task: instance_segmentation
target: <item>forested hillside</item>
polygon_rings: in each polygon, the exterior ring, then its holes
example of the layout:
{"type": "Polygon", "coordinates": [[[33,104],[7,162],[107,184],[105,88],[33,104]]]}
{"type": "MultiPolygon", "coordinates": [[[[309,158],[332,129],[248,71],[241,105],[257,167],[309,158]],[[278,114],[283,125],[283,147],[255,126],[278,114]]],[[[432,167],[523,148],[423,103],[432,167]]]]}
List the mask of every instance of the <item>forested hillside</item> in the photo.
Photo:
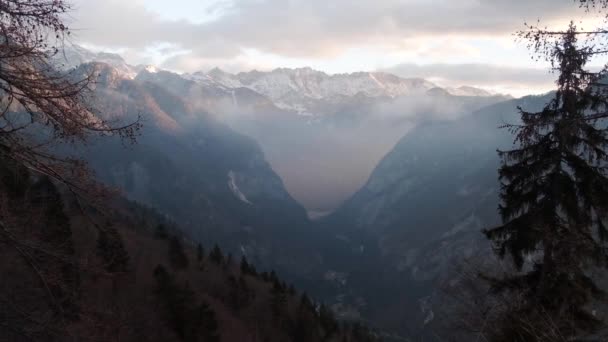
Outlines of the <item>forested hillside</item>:
{"type": "Polygon", "coordinates": [[[361,325],[339,323],[329,309],[281,280],[274,271],[257,271],[244,257],[240,259],[224,253],[210,241],[208,245],[196,244],[155,211],[120,198],[95,206],[84,205],[47,177],[34,174],[4,159],[0,173],[2,197],[0,242],[2,278],[0,296],[0,341],[143,341],[375,341],[374,335],[361,325]]]}

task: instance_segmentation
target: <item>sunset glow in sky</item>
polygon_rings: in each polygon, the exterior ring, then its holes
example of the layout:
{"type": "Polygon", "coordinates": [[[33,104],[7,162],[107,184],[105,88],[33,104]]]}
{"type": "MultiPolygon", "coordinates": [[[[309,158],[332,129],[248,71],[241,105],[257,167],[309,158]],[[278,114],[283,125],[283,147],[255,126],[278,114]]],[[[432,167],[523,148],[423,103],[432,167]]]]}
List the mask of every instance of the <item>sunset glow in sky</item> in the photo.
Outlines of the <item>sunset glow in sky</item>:
{"type": "Polygon", "coordinates": [[[546,64],[532,61],[524,43],[516,41],[513,32],[524,27],[524,22],[535,22],[540,19],[543,25],[566,27],[570,19],[583,20],[585,25],[593,25],[598,20],[587,15],[571,0],[380,0],[372,1],[342,0],[127,0],[74,0],[74,9],[70,21],[77,43],[93,49],[120,52],[131,64],[154,64],[173,71],[189,72],[219,67],[228,71],[266,70],[281,67],[310,67],[330,73],[386,70],[404,77],[424,77],[441,85],[452,86],[464,84],[517,95],[543,92],[552,88],[553,75],[549,74],[546,64]]]}

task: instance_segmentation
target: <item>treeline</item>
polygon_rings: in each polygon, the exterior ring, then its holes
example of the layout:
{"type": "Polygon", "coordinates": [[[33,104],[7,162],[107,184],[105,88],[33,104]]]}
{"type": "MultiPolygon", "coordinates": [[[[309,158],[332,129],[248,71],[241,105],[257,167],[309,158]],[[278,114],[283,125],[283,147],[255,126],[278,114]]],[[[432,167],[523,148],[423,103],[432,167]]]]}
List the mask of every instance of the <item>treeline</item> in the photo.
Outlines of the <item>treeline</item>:
{"type": "MultiPolygon", "coordinates": [[[[549,30],[540,26],[530,26],[518,33],[539,56],[550,62],[557,77],[555,91],[540,112],[518,107],[521,121],[503,125],[515,136],[512,149],[497,151],[503,163],[498,171],[501,185],[499,211],[503,224],[484,231],[503,267],[481,272],[476,277],[477,283],[469,288],[472,300],[473,322],[467,328],[475,330],[476,338],[494,342],[608,341],[607,280],[608,250],[608,67],[596,71],[590,66],[598,57],[606,57],[607,31],[604,26],[589,31],[571,22],[566,30],[549,30]]],[[[580,5],[607,18],[608,0],[581,1],[580,5]]]]}
{"type": "Polygon", "coordinates": [[[124,205],[124,200],[97,207],[82,204],[66,187],[56,185],[49,177],[36,175],[7,159],[0,163],[0,283],[0,341],[65,341],[69,340],[174,341],[353,341],[378,341],[374,333],[360,325],[339,323],[329,308],[316,302],[279,278],[275,271],[259,272],[244,256],[237,260],[216,246],[207,251],[200,244],[195,246],[166,219],[134,204],[124,205]],[[142,226],[141,215],[147,215],[147,226],[142,226]]]}
{"type": "Polygon", "coordinates": [[[299,293],[292,284],[288,284],[280,279],[275,271],[261,272],[242,255],[239,262],[230,254],[225,253],[215,244],[208,253],[200,243],[188,253],[189,245],[184,243],[183,237],[170,234],[165,224],[159,224],[155,230],[155,238],[166,242],[168,269],[159,264],[155,270],[155,276],[169,310],[170,323],[180,331],[196,331],[196,327],[201,326],[200,312],[205,312],[208,321],[200,333],[205,335],[207,340],[214,341],[218,335],[216,318],[213,312],[206,303],[197,304],[188,285],[176,286],[174,273],[184,272],[190,269],[207,275],[212,279],[220,275],[222,287],[210,286],[210,293],[230,310],[245,319],[254,315],[258,318],[267,317],[256,322],[256,334],[263,334],[265,329],[271,336],[279,333],[285,337],[281,340],[294,341],[379,341],[377,335],[359,323],[346,323],[338,321],[331,310],[326,305],[314,302],[306,293],[299,293]]]}

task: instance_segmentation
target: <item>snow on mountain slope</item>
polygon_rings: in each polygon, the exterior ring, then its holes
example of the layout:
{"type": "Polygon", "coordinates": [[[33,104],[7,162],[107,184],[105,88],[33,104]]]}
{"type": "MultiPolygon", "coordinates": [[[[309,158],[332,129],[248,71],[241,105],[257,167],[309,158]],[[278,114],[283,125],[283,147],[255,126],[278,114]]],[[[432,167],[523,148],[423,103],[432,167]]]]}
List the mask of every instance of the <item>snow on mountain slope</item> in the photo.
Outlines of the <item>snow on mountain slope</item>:
{"type": "MultiPolygon", "coordinates": [[[[276,107],[305,116],[315,117],[324,114],[323,109],[319,113],[319,108],[348,103],[354,98],[391,99],[408,96],[437,95],[463,97],[490,97],[494,95],[482,89],[470,87],[448,88],[440,88],[428,81],[418,78],[404,78],[384,72],[358,72],[347,74],[329,74],[307,67],[294,69],[281,68],[266,72],[256,70],[234,74],[215,68],[207,72],[187,73],[175,76],[195,82],[207,90],[209,94],[227,94],[233,103],[240,102],[237,93],[250,92],[268,100],[276,107]]],[[[141,73],[154,74],[164,71],[152,65],[131,66],[118,54],[91,51],[77,45],[71,45],[55,56],[54,61],[61,69],[72,69],[84,63],[99,62],[112,66],[123,78],[134,79],[141,73]]]]}
{"type": "Polygon", "coordinates": [[[343,74],[329,75],[323,72],[314,70],[310,68],[288,69],[282,68],[267,72],[251,71],[234,75],[216,68],[205,74],[200,72],[192,74],[186,74],[185,77],[196,81],[203,82],[211,80],[230,88],[246,87],[279,102],[284,98],[294,93],[313,99],[321,99],[339,96],[351,96],[362,94],[372,97],[379,97],[383,96],[394,97],[422,93],[436,86],[422,79],[405,79],[390,74],[378,72],[361,72],[349,74],[343,74]]]}
{"type": "Polygon", "coordinates": [[[462,87],[454,88],[447,88],[446,91],[450,94],[456,96],[462,96],[483,97],[487,97],[495,95],[483,89],[467,86],[460,86],[462,87]]]}
{"type": "Polygon", "coordinates": [[[236,179],[236,175],[233,171],[229,171],[228,176],[228,185],[232,193],[241,201],[248,204],[252,204],[242,192],[238,186],[237,183],[236,179]]]}
{"type": "Polygon", "coordinates": [[[308,68],[288,69],[282,68],[267,72],[254,71],[231,74],[216,68],[207,73],[201,72],[182,75],[186,78],[201,84],[210,85],[214,83],[228,89],[247,88],[256,92],[270,99],[280,108],[296,112],[303,115],[309,114],[311,103],[315,101],[364,95],[370,97],[385,97],[392,98],[411,95],[422,94],[436,86],[430,82],[420,79],[409,79],[401,78],[391,74],[379,72],[360,72],[349,74],[339,74],[331,75],[308,68]]]}
{"type": "Polygon", "coordinates": [[[76,68],[81,65],[92,62],[103,63],[110,65],[120,73],[124,78],[133,79],[137,76],[137,68],[130,65],[118,54],[102,52],[95,53],[78,45],[68,45],[53,57],[53,63],[61,69],[67,70],[76,68]]]}

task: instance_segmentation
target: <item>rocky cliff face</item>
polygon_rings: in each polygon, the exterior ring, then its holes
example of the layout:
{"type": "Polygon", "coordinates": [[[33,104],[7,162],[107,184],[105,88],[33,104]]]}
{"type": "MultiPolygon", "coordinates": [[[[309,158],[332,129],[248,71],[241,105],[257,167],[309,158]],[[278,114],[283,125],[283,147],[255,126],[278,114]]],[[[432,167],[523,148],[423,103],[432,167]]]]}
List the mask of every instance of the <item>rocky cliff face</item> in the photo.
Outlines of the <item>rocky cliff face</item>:
{"type": "MultiPolygon", "coordinates": [[[[272,100],[279,108],[305,115],[312,116],[322,114],[313,108],[314,104],[319,101],[333,101],[362,95],[373,98],[393,98],[425,95],[429,90],[437,88],[434,84],[423,79],[411,78],[402,78],[385,72],[361,72],[331,75],[309,68],[303,68],[293,69],[281,68],[266,72],[254,71],[231,74],[216,68],[207,73],[201,72],[183,75],[184,77],[206,85],[217,84],[229,89],[248,88],[272,100]]],[[[494,95],[480,89],[469,87],[444,89],[447,94],[458,96],[490,97],[494,95]]]]}
{"type": "Polygon", "coordinates": [[[455,121],[422,125],[406,135],[378,165],[365,186],[327,220],[348,220],[350,231],[364,231],[381,237],[380,243],[385,254],[393,254],[393,243],[403,250],[404,244],[415,249],[428,242],[448,238],[470,230],[477,230],[492,224],[496,221],[495,211],[498,199],[499,186],[497,172],[499,161],[496,150],[512,147],[513,138],[507,130],[499,128],[503,123],[518,123],[517,106],[536,108],[544,104],[545,97],[527,97],[490,106],[455,121]]]}
{"type": "Polygon", "coordinates": [[[290,244],[281,240],[285,236],[296,236],[305,232],[309,224],[305,211],[286,191],[281,180],[266,161],[261,150],[253,140],[235,132],[183,98],[152,82],[124,77],[108,64],[93,63],[82,66],[86,71],[93,70],[99,75],[95,91],[95,106],[103,113],[122,122],[128,122],[140,115],[144,126],[137,144],[125,148],[119,141],[94,143],[88,149],[81,151],[104,181],[123,189],[130,198],[160,211],[181,225],[192,237],[221,243],[229,251],[247,254],[253,261],[272,267],[279,262],[286,265],[297,262],[291,258],[278,256],[293,254],[281,252],[290,244]]]}
{"type": "MultiPolygon", "coordinates": [[[[367,254],[376,259],[374,263],[385,269],[385,281],[400,284],[389,297],[400,298],[396,301],[375,301],[386,305],[381,309],[368,308],[370,315],[381,315],[384,309],[403,319],[417,317],[409,328],[413,331],[432,323],[433,301],[433,297],[439,295],[439,285],[450,277],[450,271],[459,261],[483,253],[490,253],[489,247],[480,230],[499,223],[497,212],[499,185],[497,171],[500,163],[495,150],[511,147],[513,139],[509,132],[498,128],[503,123],[518,123],[517,105],[530,109],[540,108],[547,100],[543,97],[528,97],[520,100],[514,100],[487,107],[470,115],[452,122],[427,124],[417,128],[405,136],[375,169],[366,185],[332,215],[324,220],[324,224],[340,231],[343,237],[364,247],[358,254],[367,254]],[[376,250],[376,255],[366,252],[376,250]]],[[[383,287],[368,286],[369,279],[360,279],[361,285],[351,283],[352,287],[360,289],[361,293],[374,293],[383,287]]],[[[355,270],[339,270],[351,276],[355,270]]]]}
{"type": "MultiPolygon", "coordinates": [[[[72,64],[99,59],[113,66],[116,73],[140,83],[152,83],[181,99],[193,110],[208,113],[237,132],[253,138],[259,144],[271,166],[282,178],[289,193],[311,213],[332,211],[364,185],[373,169],[403,135],[418,124],[457,118],[485,106],[505,100],[505,96],[490,94],[479,89],[467,87],[444,89],[422,79],[409,79],[382,72],[365,72],[331,75],[308,68],[292,69],[278,69],[267,72],[255,71],[233,74],[218,69],[190,74],[179,74],[144,66],[130,67],[118,55],[95,53],[77,47],[65,53],[72,64]]],[[[172,125],[170,118],[165,118],[165,125],[172,125]]],[[[168,104],[164,111],[173,111],[168,104]]],[[[191,122],[196,123],[196,118],[191,118],[191,122]]]]}
{"type": "Polygon", "coordinates": [[[95,90],[98,109],[110,117],[128,121],[142,115],[145,127],[138,144],[125,150],[119,142],[92,145],[84,153],[104,180],[125,190],[129,197],[154,208],[176,221],[195,238],[220,242],[227,251],[245,255],[260,266],[286,271],[286,277],[327,301],[346,318],[368,318],[388,329],[413,336],[434,320],[434,294],[453,261],[474,253],[484,242],[479,230],[496,223],[498,147],[510,145],[512,138],[497,126],[516,119],[515,108],[519,104],[527,108],[544,104],[543,98],[531,98],[492,105],[503,97],[458,96],[420,80],[405,81],[390,76],[361,73],[333,78],[310,70],[229,75],[218,70],[187,76],[143,67],[135,77],[105,63],[94,63],[82,68],[96,70],[100,77],[95,90]],[[289,195],[275,170],[292,185],[296,184],[304,192],[324,195],[339,193],[332,201],[334,206],[363,181],[365,185],[332,215],[317,225],[310,225],[304,209],[289,195]],[[294,98],[319,115],[303,116],[284,108],[273,97],[294,98]],[[349,85],[359,90],[337,86],[347,78],[359,80],[349,85]],[[250,138],[235,132],[233,128],[258,140],[263,150],[250,138]],[[399,89],[410,95],[396,96],[399,89]],[[288,83],[289,92],[280,87],[288,83]]]}

